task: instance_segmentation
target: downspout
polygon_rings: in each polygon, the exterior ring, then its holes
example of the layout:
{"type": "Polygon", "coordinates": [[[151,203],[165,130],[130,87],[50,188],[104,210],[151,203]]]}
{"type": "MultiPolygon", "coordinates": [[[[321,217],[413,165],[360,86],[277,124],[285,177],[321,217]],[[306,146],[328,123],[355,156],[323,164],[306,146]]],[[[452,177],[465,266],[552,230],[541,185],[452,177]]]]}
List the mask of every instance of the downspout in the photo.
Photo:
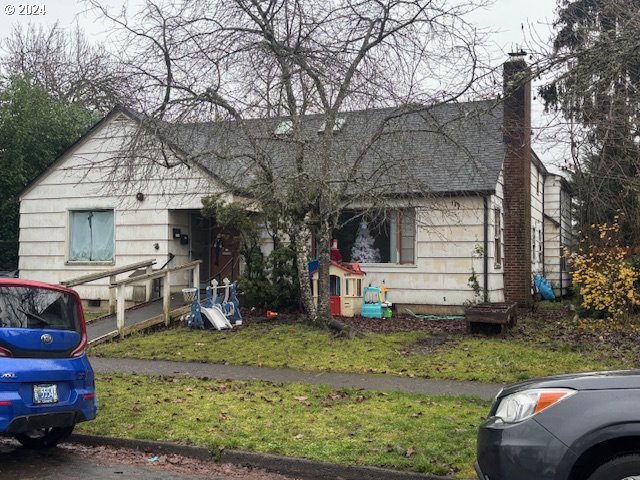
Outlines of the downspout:
{"type": "Polygon", "coordinates": [[[564,254],[563,247],[563,221],[562,198],[562,182],[560,182],[559,203],[559,219],[560,221],[559,230],[560,258],[559,271],[560,299],[562,299],[564,295],[563,280],[563,258],[564,254]]]}
{"type": "Polygon", "coordinates": [[[546,207],[545,190],[546,177],[547,176],[543,175],[542,188],[542,223],[541,227],[542,231],[542,236],[541,240],[542,244],[542,275],[546,278],[545,262],[546,254],[545,228],[545,205],[546,207]]]}
{"type": "Polygon", "coordinates": [[[489,293],[488,288],[489,274],[488,267],[489,269],[488,254],[488,245],[489,241],[488,237],[489,207],[489,196],[484,194],[483,199],[484,215],[483,236],[484,234],[483,243],[483,299],[486,304],[489,300],[489,293]]]}

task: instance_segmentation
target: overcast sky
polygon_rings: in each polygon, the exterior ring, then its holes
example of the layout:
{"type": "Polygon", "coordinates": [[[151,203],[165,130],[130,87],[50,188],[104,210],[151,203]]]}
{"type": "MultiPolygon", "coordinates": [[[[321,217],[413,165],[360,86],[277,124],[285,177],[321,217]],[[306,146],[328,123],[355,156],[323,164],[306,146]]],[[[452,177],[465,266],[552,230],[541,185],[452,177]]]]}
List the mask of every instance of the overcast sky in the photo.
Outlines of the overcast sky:
{"type": "MultiPolygon", "coordinates": [[[[538,42],[546,42],[550,36],[550,25],[553,21],[557,0],[495,0],[492,6],[475,13],[469,20],[481,28],[486,28],[492,31],[489,46],[493,63],[497,65],[507,59],[507,53],[520,48],[534,36],[538,42]]],[[[96,19],[94,14],[83,14],[84,8],[82,1],[66,0],[30,0],[34,4],[44,7],[27,12],[18,0],[0,0],[0,37],[6,36],[15,24],[37,23],[52,24],[58,21],[62,27],[73,27],[76,22],[89,34],[101,38],[110,26],[96,19]]],[[[550,151],[538,142],[537,149],[547,164],[561,163],[562,152],[558,148],[550,151]]],[[[534,101],[533,127],[538,134],[545,123],[540,104],[534,101]]],[[[124,0],[107,0],[106,3],[114,6],[121,5],[124,0]]]]}

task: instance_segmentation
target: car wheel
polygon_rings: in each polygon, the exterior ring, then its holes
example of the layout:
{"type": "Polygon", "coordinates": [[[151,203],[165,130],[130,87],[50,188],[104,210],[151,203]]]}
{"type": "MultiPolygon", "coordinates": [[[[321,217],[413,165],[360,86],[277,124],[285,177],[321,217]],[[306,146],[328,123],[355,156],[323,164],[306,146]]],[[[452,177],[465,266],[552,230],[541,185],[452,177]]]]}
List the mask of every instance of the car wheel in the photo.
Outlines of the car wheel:
{"type": "Polygon", "coordinates": [[[74,426],[69,427],[56,427],[37,429],[31,430],[27,432],[15,435],[15,438],[24,446],[28,448],[47,448],[54,447],[59,443],[67,438],[72,433],[74,426]]]}
{"type": "Polygon", "coordinates": [[[589,480],[640,480],[640,455],[636,454],[631,454],[618,457],[598,467],[588,479],[589,480]]]}

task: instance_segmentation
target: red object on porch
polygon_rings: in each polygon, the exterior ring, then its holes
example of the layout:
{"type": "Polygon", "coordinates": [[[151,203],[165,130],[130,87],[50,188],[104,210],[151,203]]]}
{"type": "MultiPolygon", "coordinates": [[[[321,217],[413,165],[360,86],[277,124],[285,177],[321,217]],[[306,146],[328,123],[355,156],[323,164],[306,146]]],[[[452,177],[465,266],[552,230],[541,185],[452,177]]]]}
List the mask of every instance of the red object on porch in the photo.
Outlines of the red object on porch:
{"type": "Polygon", "coordinates": [[[333,296],[334,295],[330,296],[330,314],[333,316],[341,316],[341,298],[339,295],[333,296]]]}

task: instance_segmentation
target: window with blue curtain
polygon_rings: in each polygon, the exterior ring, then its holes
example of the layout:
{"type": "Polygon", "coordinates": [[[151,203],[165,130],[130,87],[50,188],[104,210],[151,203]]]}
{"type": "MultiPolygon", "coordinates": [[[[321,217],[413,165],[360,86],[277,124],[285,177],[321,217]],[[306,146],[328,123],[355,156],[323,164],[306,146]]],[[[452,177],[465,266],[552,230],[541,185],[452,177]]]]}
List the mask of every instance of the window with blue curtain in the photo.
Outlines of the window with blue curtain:
{"type": "Polygon", "coordinates": [[[69,257],[69,261],[86,262],[112,262],[114,258],[114,214],[113,210],[83,210],[81,211],[70,211],[69,257]]]}

